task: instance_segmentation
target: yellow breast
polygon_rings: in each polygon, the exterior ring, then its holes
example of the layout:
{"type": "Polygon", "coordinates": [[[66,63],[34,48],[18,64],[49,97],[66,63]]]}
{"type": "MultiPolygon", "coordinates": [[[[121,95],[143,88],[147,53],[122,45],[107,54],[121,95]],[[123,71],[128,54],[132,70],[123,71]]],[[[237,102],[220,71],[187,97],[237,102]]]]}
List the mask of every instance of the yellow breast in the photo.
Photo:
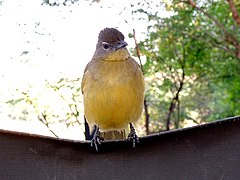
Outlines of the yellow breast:
{"type": "Polygon", "coordinates": [[[143,105],[144,87],[144,83],[142,73],[137,64],[133,59],[129,58],[129,59],[124,61],[114,62],[96,61],[89,65],[88,69],[85,73],[83,78],[82,87],[83,94],[84,98],[84,109],[86,117],[89,123],[93,125],[98,125],[101,131],[122,130],[126,128],[129,123],[137,120],[140,116],[142,111],[143,105]]]}

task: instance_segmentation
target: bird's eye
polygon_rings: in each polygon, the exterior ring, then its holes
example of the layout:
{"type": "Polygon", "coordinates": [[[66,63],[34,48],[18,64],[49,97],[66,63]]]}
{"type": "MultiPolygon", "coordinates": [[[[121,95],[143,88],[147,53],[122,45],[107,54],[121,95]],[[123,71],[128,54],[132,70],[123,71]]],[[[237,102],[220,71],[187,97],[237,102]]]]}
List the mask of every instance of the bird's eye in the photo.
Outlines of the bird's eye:
{"type": "Polygon", "coordinates": [[[104,50],[108,50],[110,47],[110,45],[108,43],[104,42],[102,43],[103,47],[104,50]]]}

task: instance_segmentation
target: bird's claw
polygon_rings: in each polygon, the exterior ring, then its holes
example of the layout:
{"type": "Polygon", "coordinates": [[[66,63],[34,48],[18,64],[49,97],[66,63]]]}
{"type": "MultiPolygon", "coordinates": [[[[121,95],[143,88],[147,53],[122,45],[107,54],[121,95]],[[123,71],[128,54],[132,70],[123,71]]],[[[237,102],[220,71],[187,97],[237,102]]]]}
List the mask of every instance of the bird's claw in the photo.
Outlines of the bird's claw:
{"type": "Polygon", "coordinates": [[[101,140],[99,128],[97,125],[96,128],[95,132],[91,141],[91,145],[93,148],[94,146],[97,152],[98,150],[98,145],[102,144],[101,143],[101,140]]]}
{"type": "Polygon", "coordinates": [[[136,133],[135,129],[132,124],[131,122],[130,125],[130,134],[129,132],[128,136],[127,140],[129,141],[132,141],[133,145],[133,148],[135,148],[137,143],[139,143],[139,139],[136,133]]]}

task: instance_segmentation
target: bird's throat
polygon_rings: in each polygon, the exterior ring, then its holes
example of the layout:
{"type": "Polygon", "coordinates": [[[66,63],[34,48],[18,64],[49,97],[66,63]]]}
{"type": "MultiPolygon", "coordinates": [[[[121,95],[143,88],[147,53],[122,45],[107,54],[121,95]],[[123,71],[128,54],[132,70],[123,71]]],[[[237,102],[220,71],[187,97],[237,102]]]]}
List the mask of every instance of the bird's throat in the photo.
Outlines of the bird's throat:
{"type": "Polygon", "coordinates": [[[126,61],[130,56],[130,55],[127,49],[120,49],[106,56],[104,57],[106,58],[101,58],[100,60],[104,61],[113,62],[126,61]]]}

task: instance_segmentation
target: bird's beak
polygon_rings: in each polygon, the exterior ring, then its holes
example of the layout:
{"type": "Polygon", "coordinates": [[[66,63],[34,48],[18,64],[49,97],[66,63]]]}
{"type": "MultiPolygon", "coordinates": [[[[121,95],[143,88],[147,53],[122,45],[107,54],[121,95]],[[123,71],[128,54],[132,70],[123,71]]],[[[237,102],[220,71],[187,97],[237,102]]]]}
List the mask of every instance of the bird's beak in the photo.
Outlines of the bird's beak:
{"type": "Polygon", "coordinates": [[[123,40],[120,41],[116,44],[115,49],[116,50],[126,47],[128,44],[123,40]]]}

